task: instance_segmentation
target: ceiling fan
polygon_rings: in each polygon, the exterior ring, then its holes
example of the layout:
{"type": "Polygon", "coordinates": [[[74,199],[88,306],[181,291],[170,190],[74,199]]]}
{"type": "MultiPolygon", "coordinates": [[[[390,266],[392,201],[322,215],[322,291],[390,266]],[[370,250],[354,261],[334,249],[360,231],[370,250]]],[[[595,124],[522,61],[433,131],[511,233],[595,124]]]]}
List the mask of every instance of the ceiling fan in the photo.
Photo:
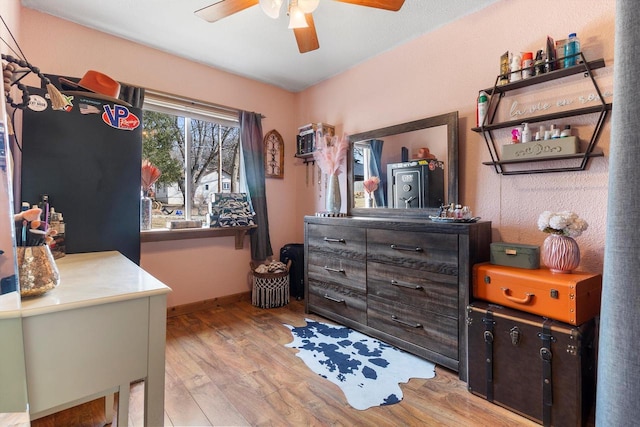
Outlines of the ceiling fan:
{"type": "MultiPolygon", "coordinates": [[[[290,19],[289,26],[294,32],[300,53],[304,53],[318,49],[319,44],[312,13],[318,6],[320,0],[217,0],[216,2],[195,12],[196,15],[209,22],[214,22],[253,6],[260,4],[264,12],[270,17],[276,19],[279,15],[283,1],[287,3],[287,13],[290,19]]],[[[392,11],[399,11],[405,0],[333,0],[339,2],[392,11]]]]}

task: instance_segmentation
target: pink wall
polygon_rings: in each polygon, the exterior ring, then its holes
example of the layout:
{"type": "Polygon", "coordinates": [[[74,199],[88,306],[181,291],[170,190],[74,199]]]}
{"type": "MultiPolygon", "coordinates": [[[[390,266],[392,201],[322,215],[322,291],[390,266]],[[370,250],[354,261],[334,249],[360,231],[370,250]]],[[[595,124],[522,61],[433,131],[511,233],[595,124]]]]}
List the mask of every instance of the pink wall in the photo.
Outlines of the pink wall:
{"type": "MultiPolygon", "coordinates": [[[[483,138],[469,129],[475,126],[475,102],[478,90],[492,86],[499,71],[499,56],[506,51],[535,51],[544,45],[547,34],[556,39],[565,38],[568,33],[577,32],[587,59],[604,58],[608,67],[597,72],[602,88],[612,94],[611,79],[613,59],[615,1],[543,1],[511,0],[500,2],[381,55],[301,93],[298,99],[301,123],[313,120],[335,124],[338,130],[351,134],[457,110],[460,115],[460,180],[461,202],[471,206],[475,214],[493,222],[493,240],[541,245],[547,235],[537,230],[537,217],[544,210],[573,210],[590,224],[589,229],[577,239],[582,251],[581,269],[601,272],[603,263],[608,171],[607,157],[593,159],[587,171],[515,176],[500,176],[481,162],[490,160],[483,138]]],[[[307,212],[322,210],[322,199],[311,193],[302,199],[307,212]]],[[[578,93],[568,93],[559,85],[550,96],[552,100],[577,98],[578,93]]],[[[609,126],[608,122],[597,146],[607,154],[609,145],[609,126]]],[[[527,97],[527,91],[517,97],[527,97]]]]}
{"type": "MultiPolygon", "coordinates": [[[[578,32],[587,58],[604,58],[609,67],[598,72],[611,92],[610,75],[613,62],[614,0],[584,2],[579,0],[553,1],[504,0],[368,61],[299,94],[293,94],[277,88],[233,75],[27,9],[19,8],[19,17],[8,25],[18,29],[21,46],[29,59],[47,73],[81,76],[88,68],[98,69],[122,81],[264,114],[263,131],[277,129],[285,139],[285,180],[267,179],[272,245],[276,254],[284,243],[303,241],[302,217],[324,209],[316,168],[293,158],[297,127],[310,121],[334,124],[338,133],[355,133],[452,111],[460,111],[460,156],[461,202],[471,206],[475,214],[493,222],[493,240],[541,244],[545,235],[536,229],[537,216],[544,210],[573,209],[589,222],[590,228],[578,240],[583,253],[582,270],[601,271],[603,262],[608,168],[607,158],[595,158],[586,172],[501,177],[480,162],[490,160],[481,136],[469,130],[475,123],[475,100],[479,89],[492,85],[498,70],[499,56],[505,51],[534,51],[542,46],[547,35],[560,39],[570,32],[578,32]]],[[[245,238],[245,250],[234,250],[233,237],[142,244],[142,266],[172,288],[168,303],[172,306],[248,291],[249,238],[245,238]]],[[[608,124],[598,145],[608,153],[609,128],[608,124]]],[[[0,4],[0,15],[10,11],[19,0],[0,4]]],[[[571,96],[558,88],[558,96],[571,96]]]]}
{"type": "MultiPolygon", "coordinates": [[[[246,110],[259,112],[266,116],[263,122],[263,132],[277,129],[285,141],[285,179],[267,179],[267,193],[272,247],[275,253],[286,243],[302,241],[302,221],[295,210],[296,176],[293,156],[298,123],[295,119],[295,95],[278,88],[217,70],[50,16],[28,9],[19,7],[18,19],[8,22],[12,29],[20,27],[18,37],[22,49],[31,62],[46,73],[76,76],[81,76],[89,69],[97,69],[121,81],[162,91],[246,110]]],[[[236,251],[233,237],[214,238],[142,244],[141,266],[174,289],[168,298],[168,306],[174,306],[248,291],[250,287],[247,280],[250,259],[249,238],[245,238],[245,249],[236,251]]],[[[0,12],[4,17],[5,8],[19,4],[18,0],[0,4],[0,12]]],[[[33,86],[40,82],[30,81],[33,86]]]]}

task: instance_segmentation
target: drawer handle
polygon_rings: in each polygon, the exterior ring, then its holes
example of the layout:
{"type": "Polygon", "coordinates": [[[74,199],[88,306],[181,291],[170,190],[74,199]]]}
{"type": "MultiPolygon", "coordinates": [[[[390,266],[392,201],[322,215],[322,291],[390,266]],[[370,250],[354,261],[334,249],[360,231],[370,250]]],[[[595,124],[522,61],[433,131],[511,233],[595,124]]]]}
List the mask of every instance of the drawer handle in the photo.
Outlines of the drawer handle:
{"type": "Polygon", "coordinates": [[[341,268],[339,269],[332,268],[327,266],[324,266],[324,269],[327,271],[339,273],[345,274],[346,272],[345,270],[341,268]]]}
{"type": "Polygon", "coordinates": [[[391,285],[401,287],[407,288],[415,290],[421,290],[424,288],[423,287],[419,285],[415,285],[404,283],[399,282],[394,279],[391,280],[391,285]]]}
{"type": "Polygon", "coordinates": [[[324,237],[323,241],[330,243],[346,243],[346,240],[341,238],[335,239],[337,238],[334,238],[324,237]]]}
{"type": "Polygon", "coordinates": [[[327,294],[325,294],[324,297],[325,299],[338,303],[345,303],[345,300],[343,299],[339,299],[332,297],[327,294]]]}
{"type": "Polygon", "coordinates": [[[423,252],[423,248],[419,247],[400,246],[393,244],[390,245],[391,249],[403,251],[419,252],[423,252]]]}
{"type": "Polygon", "coordinates": [[[391,318],[394,321],[409,327],[416,328],[422,328],[422,324],[418,323],[410,323],[398,318],[396,315],[392,315],[391,318]]]}
{"type": "Polygon", "coordinates": [[[507,293],[510,292],[509,288],[503,288],[505,287],[501,288],[504,297],[511,301],[515,303],[522,304],[528,304],[531,300],[534,295],[533,293],[526,293],[524,297],[522,298],[517,298],[512,296],[507,293]]]}

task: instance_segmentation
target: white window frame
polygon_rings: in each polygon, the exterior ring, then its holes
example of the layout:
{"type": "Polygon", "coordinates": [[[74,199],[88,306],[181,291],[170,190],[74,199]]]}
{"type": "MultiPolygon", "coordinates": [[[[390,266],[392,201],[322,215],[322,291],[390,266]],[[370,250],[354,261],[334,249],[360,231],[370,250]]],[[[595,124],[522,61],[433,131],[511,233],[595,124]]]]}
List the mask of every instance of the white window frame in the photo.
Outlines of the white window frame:
{"type": "MultiPolygon", "coordinates": [[[[152,90],[146,89],[142,109],[179,116],[190,119],[196,119],[211,122],[230,127],[239,127],[238,110],[201,101],[152,90]]],[[[187,171],[191,168],[189,152],[190,153],[192,141],[190,130],[191,120],[185,120],[185,155],[184,164],[187,171]]],[[[240,191],[246,191],[246,185],[242,149],[240,145],[240,162],[239,185],[240,191]]],[[[222,192],[222,145],[220,144],[218,171],[219,176],[218,183],[218,192],[222,192]]],[[[185,220],[191,219],[192,201],[188,196],[185,200],[184,216],[185,220]]],[[[191,194],[191,180],[185,179],[185,194],[191,194]]]]}

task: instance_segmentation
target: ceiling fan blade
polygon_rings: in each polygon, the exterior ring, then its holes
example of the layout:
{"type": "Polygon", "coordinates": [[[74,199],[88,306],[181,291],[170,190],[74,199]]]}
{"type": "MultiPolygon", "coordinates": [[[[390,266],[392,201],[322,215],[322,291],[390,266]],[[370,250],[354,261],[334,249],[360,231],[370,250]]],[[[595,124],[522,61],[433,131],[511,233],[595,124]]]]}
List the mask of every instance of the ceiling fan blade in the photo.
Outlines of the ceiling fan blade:
{"type": "Polygon", "coordinates": [[[393,11],[398,11],[403,5],[405,0],[334,0],[340,2],[369,7],[388,10],[393,11]]]}
{"type": "Polygon", "coordinates": [[[209,22],[215,22],[226,17],[258,4],[260,0],[220,0],[215,3],[194,12],[199,17],[209,22]]]}
{"type": "Polygon", "coordinates": [[[308,27],[304,28],[297,28],[293,30],[295,35],[298,46],[300,53],[304,53],[315,50],[319,48],[319,43],[315,26],[313,18],[311,13],[307,13],[305,16],[308,27]]]}

